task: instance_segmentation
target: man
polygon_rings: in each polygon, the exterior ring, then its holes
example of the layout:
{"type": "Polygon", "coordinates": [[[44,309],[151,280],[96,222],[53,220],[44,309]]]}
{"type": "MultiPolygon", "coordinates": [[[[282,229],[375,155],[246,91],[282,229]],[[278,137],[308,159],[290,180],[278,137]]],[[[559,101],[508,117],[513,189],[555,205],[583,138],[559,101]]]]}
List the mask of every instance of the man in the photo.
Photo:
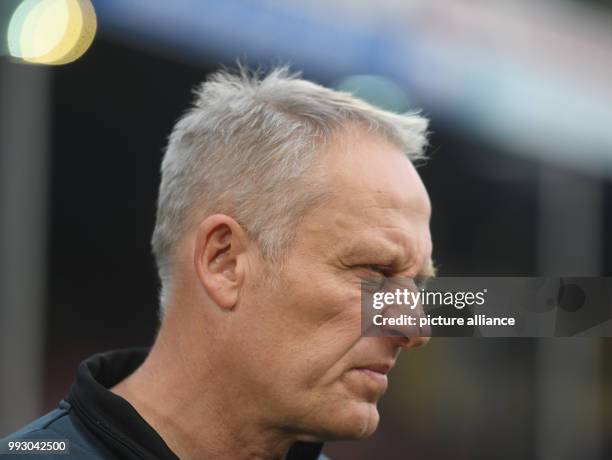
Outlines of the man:
{"type": "Polygon", "coordinates": [[[316,459],[325,440],[361,439],[375,432],[379,419],[376,403],[387,388],[387,377],[401,349],[424,345],[426,338],[401,336],[360,337],[360,281],[376,276],[431,276],[430,201],[411,160],[423,157],[426,120],[416,115],[399,115],[379,110],[351,96],[300,79],[283,68],[274,70],[264,78],[243,69],[236,75],[221,71],[208,79],[197,92],[194,106],[175,124],[163,162],[157,217],[152,243],[161,279],[161,326],[152,350],[124,350],[97,355],[82,363],[71,391],[60,407],[7,439],[69,439],[72,458],[291,459],[316,459]]]}

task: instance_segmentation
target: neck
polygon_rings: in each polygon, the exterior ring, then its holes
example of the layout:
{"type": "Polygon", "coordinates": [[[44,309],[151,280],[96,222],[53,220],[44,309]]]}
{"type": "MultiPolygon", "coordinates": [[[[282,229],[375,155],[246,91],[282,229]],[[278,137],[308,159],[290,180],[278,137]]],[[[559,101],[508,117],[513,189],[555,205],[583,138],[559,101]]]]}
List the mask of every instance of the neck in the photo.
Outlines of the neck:
{"type": "Polygon", "coordinates": [[[228,459],[283,459],[296,439],[266,423],[265,417],[253,402],[256,398],[230,376],[223,376],[222,367],[214,364],[215,344],[201,342],[201,336],[206,334],[202,326],[195,321],[183,321],[179,324],[173,312],[168,311],[155,344],[145,362],[135,372],[110,390],[127,400],[164,440],[171,450],[181,459],[228,459]]]}

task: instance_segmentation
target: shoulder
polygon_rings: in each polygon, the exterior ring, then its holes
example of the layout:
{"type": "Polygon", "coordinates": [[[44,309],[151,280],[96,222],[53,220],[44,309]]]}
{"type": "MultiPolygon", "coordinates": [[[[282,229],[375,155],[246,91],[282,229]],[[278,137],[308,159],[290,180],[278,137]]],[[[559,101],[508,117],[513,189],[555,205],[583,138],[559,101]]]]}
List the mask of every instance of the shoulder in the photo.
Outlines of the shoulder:
{"type": "MultiPolygon", "coordinates": [[[[0,440],[0,454],[8,454],[10,459],[9,442],[40,441],[65,441],[69,450],[71,460],[99,459],[108,458],[93,437],[86,432],[79,422],[71,413],[71,405],[63,399],[57,408],[37,419],[15,432],[0,440]]],[[[66,454],[48,452],[40,452],[37,458],[52,459],[66,459],[66,454]]],[[[22,456],[15,455],[16,459],[22,456]]]]}

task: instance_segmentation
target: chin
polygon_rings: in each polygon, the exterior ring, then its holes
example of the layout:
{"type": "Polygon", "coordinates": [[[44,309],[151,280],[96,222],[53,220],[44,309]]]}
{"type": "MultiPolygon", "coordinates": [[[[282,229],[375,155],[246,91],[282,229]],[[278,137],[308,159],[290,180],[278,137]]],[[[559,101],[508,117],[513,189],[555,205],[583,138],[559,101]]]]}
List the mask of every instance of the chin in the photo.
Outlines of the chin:
{"type": "Polygon", "coordinates": [[[356,440],[365,438],[373,434],[378,426],[380,417],[375,403],[365,402],[356,402],[346,403],[341,407],[329,411],[327,433],[326,437],[330,440],[356,440]]]}

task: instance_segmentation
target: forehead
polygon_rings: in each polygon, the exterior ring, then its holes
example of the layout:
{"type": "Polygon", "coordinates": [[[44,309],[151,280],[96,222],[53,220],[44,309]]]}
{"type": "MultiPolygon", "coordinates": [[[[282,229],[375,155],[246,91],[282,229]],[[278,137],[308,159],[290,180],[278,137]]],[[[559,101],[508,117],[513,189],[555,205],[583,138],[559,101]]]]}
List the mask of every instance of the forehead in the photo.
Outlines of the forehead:
{"type": "Polygon", "coordinates": [[[341,136],[329,147],[320,164],[321,172],[330,181],[335,197],[351,196],[356,193],[362,194],[361,199],[367,204],[375,202],[380,205],[401,208],[428,215],[431,213],[429,198],[422,182],[412,163],[397,146],[380,135],[361,131],[354,127],[341,136]]]}
{"type": "Polygon", "coordinates": [[[424,186],[414,167],[397,146],[377,135],[352,131],[348,133],[331,146],[318,166],[329,184],[332,192],[330,197],[314,216],[311,222],[314,231],[322,231],[326,235],[320,237],[332,242],[334,251],[347,251],[356,256],[370,247],[377,247],[379,251],[391,251],[415,254],[419,252],[421,258],[429,257],[430,247],[429,222],[431,211],[430,201],[424,186]]]}

